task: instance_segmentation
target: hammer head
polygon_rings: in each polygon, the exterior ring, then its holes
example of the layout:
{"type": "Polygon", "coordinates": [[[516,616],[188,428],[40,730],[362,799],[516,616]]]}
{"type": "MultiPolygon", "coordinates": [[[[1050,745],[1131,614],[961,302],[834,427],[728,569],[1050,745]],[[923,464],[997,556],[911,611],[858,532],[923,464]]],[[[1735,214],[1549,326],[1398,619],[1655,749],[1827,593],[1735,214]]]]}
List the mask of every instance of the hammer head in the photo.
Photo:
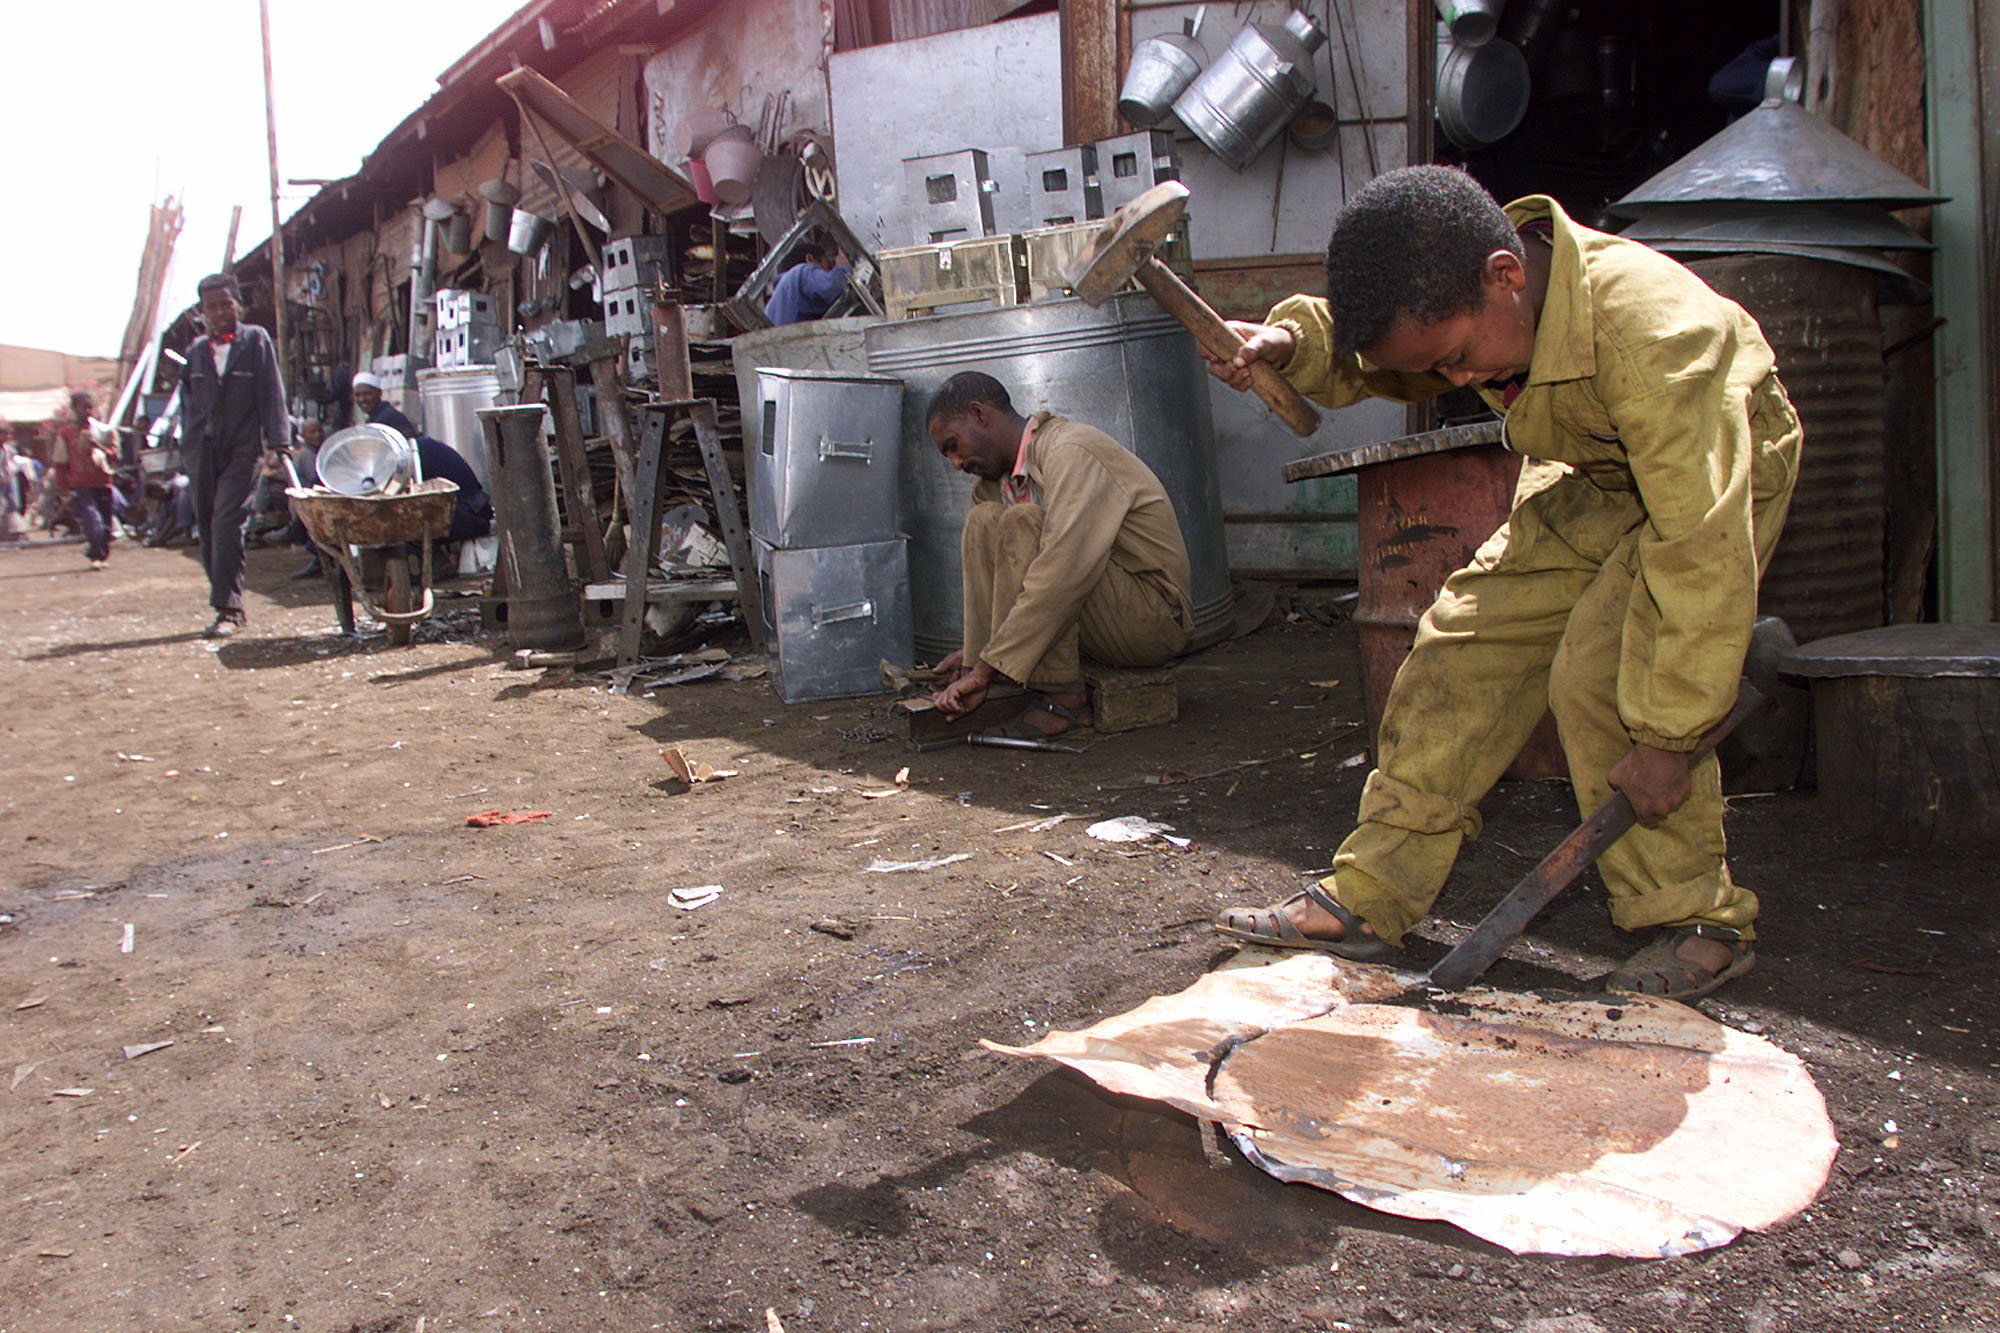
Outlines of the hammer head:
{"type": "Polygon", "coordinates": [[[1176,180],[1149,188],[1106,219],[1089,244],[1065,270],[1065,280],[1080,298],[1095,307],[1126,286],[1159,244],[1179,225],[1185,214],[1189,190],[1176,180]]]}

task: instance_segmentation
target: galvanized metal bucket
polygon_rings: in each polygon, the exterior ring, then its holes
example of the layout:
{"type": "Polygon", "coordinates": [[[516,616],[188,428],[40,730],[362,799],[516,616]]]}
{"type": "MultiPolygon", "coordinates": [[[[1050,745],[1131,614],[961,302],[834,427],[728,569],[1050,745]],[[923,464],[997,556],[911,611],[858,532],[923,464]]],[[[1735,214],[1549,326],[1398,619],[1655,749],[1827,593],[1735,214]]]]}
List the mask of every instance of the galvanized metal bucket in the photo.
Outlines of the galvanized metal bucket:
{"type": "Polygon", "coordinates": [[[1183,33],[1161,33],[1138,42],[1133,51],[1118,103],[1120,114],[1134,125],[1150,129],[1171,115],[1175,101],[1209,63],[1208,51],[1199,39],[1199,30],[1205,16],[1205,6],[1185,21],[1183,33]]]}
{"type": "Polygon", "coordinates": [[[1239,172],[1247,168],[1317,89],[1311,56],[1326,42],[1326,33],[1311,15],[1294,10],[1281,28],[1252,23],[1243,27],[1223,54],[1189,86],[1174,104],[1174,113],[1211,151],[1239,172]]]}

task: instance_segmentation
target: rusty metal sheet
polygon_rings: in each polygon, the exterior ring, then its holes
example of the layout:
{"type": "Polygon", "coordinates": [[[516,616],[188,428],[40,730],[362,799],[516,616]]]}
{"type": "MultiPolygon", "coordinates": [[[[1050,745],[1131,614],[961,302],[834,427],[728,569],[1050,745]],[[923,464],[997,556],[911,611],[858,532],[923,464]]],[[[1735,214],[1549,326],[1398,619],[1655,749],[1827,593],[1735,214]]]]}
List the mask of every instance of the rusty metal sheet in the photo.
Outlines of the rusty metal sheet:
{"type": "Polygon", "coordinates": [[[982,1042],[995,1052],[1057,1059],[1112,1091],[1159,1100],[1225,1128],[1248,1159],[1280,1179],[1312,1184],[1389,1214],[1446,1221],[1516,1252],[1670,1258],[1725,1244],[1741,1231],[1769,1228],[1807,1207],[1823,1186],[1838,1147],[1821,1095],[1798,1058],[1678,1003],[1633,997],[1550,998],[1472,989],[1448,1004],[1417,1008],[1385,1003],[1416,979],[1392,970],[1309,953],[1281,957],[1252,949],[1183,990],[1076,1032],[1057,1032],[1023,1049],[982,1042]]]}
{"type": "Polygon", "coordinates": [[[521,67],[497,78],[497,85],[515,99],[525,112],[531,110],[587,160],[662,216],[700,204],[690,181],[596,118],[554,84],[531,68],[521,67]]]}

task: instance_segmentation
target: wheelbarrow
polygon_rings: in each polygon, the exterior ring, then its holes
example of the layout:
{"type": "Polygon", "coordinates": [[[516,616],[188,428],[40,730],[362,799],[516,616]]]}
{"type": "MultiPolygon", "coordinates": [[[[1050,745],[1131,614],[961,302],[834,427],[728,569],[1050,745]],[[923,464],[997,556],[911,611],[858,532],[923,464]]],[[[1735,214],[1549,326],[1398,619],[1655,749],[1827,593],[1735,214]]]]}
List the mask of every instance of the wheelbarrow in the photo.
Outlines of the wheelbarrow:
{"type": "Polygon", "coordinates": [[[391,645],[410,644],[413,627],[432,613],[432,542],[450,531],[458,487],[446,478],[431,478],[394,494],[347,496],[319,488],[290,487],[286,493],[316,547],[331,560],[325,570],[333,603],[343,634],[355,632],[353,596],[358,592],[368,618],[384,625],[391,645]],[[422,572],[420,588],[413,589],[407,544],[421,542],[422,572]]]}

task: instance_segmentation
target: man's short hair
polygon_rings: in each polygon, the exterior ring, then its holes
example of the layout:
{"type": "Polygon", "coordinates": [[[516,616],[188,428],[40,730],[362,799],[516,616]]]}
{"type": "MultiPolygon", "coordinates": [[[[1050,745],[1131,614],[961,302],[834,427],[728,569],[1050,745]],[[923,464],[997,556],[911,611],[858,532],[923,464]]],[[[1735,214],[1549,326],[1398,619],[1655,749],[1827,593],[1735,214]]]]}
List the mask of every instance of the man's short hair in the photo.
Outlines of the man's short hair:
{"type": "Polygon", "coordinates": [[[951,376],[931,399],[926,416],[926,422],[950,420],[967,412],[975,401],[985,403],[1003,412],[1012,412],[1011,398],[1006,388],[995,378],[982,372],[968,371],[951,376]]]}
{"type": "Polygon", "coordinates": [[[239,286],[232,274],[216,273],[204,277],[197,283],[197,296],[198,300],[207,295],[211,290],[224,289],[232,299],[241,300],[241,294],[239,286]]]}
{"type": "Polygon", "coordinates": [[[1327,291],[1337,351],[1348,354],[1376,346],[1404,319],[1427,326],[1480,306],[1487,258],[1496,251],[1507,250],[1526,259],[1519,233],[1494,198],[1465,171],[1441,166],[1417,166],[1390,171],[1369,182],[1351,198],[1335,220],[1326,256],[1327,291]]]}

